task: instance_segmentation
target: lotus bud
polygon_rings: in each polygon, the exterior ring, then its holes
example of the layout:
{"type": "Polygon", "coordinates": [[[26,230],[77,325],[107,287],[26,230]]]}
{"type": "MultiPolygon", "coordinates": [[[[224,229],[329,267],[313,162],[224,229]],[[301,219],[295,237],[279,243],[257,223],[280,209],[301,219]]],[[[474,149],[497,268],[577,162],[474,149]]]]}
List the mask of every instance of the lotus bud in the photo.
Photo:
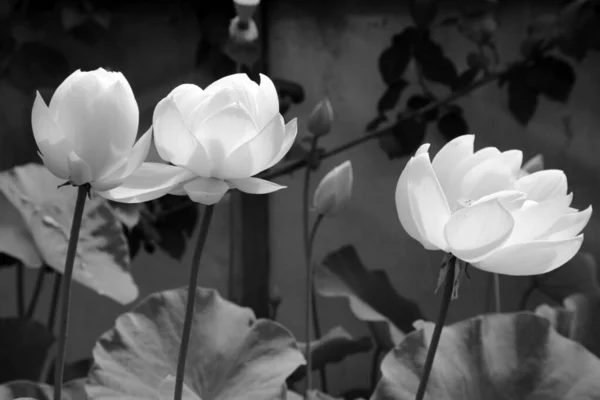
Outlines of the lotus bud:
{"type": "Polygon", "coordinates": [[[322,136],[330,132],[333,123],[334,117],[334,113],[332,105],[328,97],[326,97],[318,103],[313,110],[309,117],[308,122],[308,128],[309,132],[315,136],[322,136]]]}
{"type": "Polygon", "coordinates": [[[319,215],[334,215],[344,207],[351,197],[353,182],[353,172],[350,160],[345,162],[331,170],[320,182],[314,194],[313,201],[313,209],[319,215]]]}

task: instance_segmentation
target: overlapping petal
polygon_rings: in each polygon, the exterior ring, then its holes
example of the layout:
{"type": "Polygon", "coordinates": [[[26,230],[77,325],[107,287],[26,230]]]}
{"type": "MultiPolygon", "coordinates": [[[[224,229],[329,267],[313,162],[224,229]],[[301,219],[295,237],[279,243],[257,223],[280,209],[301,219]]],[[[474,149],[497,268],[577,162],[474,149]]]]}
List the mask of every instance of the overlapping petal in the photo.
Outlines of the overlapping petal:
{"type": "Polygon", "coordinates": [[[164,195],[182,183],[192,179],[195,177],[194,173],[184,168],[164,164],[147,162],[142,164],[136,171],[126,178],[122,184],[118,187],[107,191],[99,192],[100,195],[110,200],[126,203],[139,203],[155,199],[164,195]]]}
{"type": "Polygon", "coordinates": [[[285,126],[284,136],[283,140],[282,145],[278,153],[273,160],[269,163],[265,169],[268,169],[282,160],[289,151],[293,145],[295,141],[297,134],[297,119],[295,118],[288,122],[285,126]]]}
{"type": "Polygon", "coordinates": [[[282,147],[285,136],[281,133],[285,131],[285,126],[283,117],[278,113],[271,121],[257,136],[242,144],[234,150],[227,156],[224,162],[224,166],[220,171],[223,175],[234,179],[238,179],[245,176],[252,176],[266,169],[269,164],[279,153],[282,147]]]}
{"type": "Polygon", "coordinates": [[[450,251],[461,260],[468,262],[476,262],[480,260],[503,244],[510,236],[514,226],[514,221],[510,213],[502,205],[498,199],[492,199],[462,209],[452,214],[444,228],[444,232],[450,251]]]}
{"type": "Polygon", "coordinates": [[[572,195],[553,198],[540,203],[529,201],[526,202],[523,207],[513,212],[512,215],[515,221],[515,227],[511,236],[507,242],[506,245],[531,241],[548,231],[566,212],[572,200],[572,195]]]}
{"type": "Polygon", "coordinates": [[[165,160],[179,166],[184,166],[201,176],[209,176],[212,166],[211,159],[207,151],[203,146],[192,134],[188,128],[173,98],[167,97],[158,103],[155,109],[153,117],[153,124],[155,144],[159,155],[165,160]]]}
{"type": "Polygon", "coordinates": [[[63,133],[56,124],[49,110],[39,92],[36,92],[36,98],[34,102],[32,113],[32,127],[35,139],[41,154],[44,163],[53,174],[62,179],[68,179],[69,174],[66,155],[70,153],[71,149],[67,140],[63,133]]]}
{"type": "Polygon", "coordinates": [[[193,116],[192,112],[199,104],[203,102],[207,95],[201,88],[193,84],[181,84],[171,91],[168,96],[174,100],[186,124],[190,124],[193,116]]]}
{"type": "Polygon", "coordinates": [[[462,135],[449,142],[437,153],[432,162],[432,166],[440,184],[445,193],[448,193],[451,185],[450,179],[453,171],[462,161],[473,155],[474,147],[474,135],[462,135]]]}
{"type": "Polygon", "coordinates": [[[562,215],[545,233],[536,239],[538,240],[562,240],[571,238],[579,234],[583,230],[590,220],[592,213],[592,206],[590,206],[586,209],[579,212],[570,212],[562,215]]]}
{"type": "Polygon", "coordinates": [[[543,170],[520,178],[515,182],[515,189],[525,192],[530,200],[536,201],[540,202],[557,196],[563,196],[567,194],[567,178],[563,171],[557,170],[543,170]]]}
{"type": "Polygon", "coordinates": [[[192,201],[198,202],[207,205],[217,204],[229,189],[229,186],[224,181],[219,179],[199,177],[183,185],[183,188],[192,201]]]}
{"type": "Polygon", "coordinates": [[[108,173],[95,182],[94,187],[96,191],[104,191],[112,189],[118,186],[142,164],[145,160],[149,151],[152,140],[152,127],[150,127],[135,144],[129,154],[123,158],[122,163],[117,166],[114,170],[108,173]]]}
{"type": "Polygon", "coordinates": [[[258,178],[251,177],[249,178],[229,180],[230,185],[235,188],[243,192],[253,194],[265,194],[277,191],[287,187],[269,181],[258,178]]]}
{"type": "Polygon", "coordinates": [[[437,179],[429,158],[429,154],[425,152],[415,157],[411,164],[407,176],[407,181],[408,201],[414,217],[416,226],[421,236],[434,246],[441,250],[446,250],[448,246],[443,232],[445,225],[450,217],[450,210],[443,191],[437,179]]]}
{"type": "Polygon", "coordinates": [[[493,253],[481,261],[474,264],[475,267],[490,272],[516,276],[523,275],[536,275],[549,272],[563,265],[573,257],[579,250],[583,241],[583,234],[573,238],[553,241],[535,241],[515,244],[501,249],[493,253]]]}

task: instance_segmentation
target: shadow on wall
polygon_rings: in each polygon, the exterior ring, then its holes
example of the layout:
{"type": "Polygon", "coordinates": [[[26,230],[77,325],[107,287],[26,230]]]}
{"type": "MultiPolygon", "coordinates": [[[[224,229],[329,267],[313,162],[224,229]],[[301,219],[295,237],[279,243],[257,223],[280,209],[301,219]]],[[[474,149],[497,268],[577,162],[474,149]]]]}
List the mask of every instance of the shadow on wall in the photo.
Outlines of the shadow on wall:
{"type": "MultiPolygon", "coordinates": [[[[365,135],[364,128],[376,115],[376,105],[385,88],[378,71],[378,57],[393,36],[411,23],[404,2],[356,1],[322,3],[290,1],[277,2],[271,9],[269,63],[272,74],[299,82],[306,90],[307,99],[301,106],[292,109],[287,117],[299,117],[299,138],[306,134],[306,118],[314,105],[326,94],[331,99],[336,115],[333,132],[321,141],[326,149],[365,135]]],[[[354,191],[351,203],[344,213],[323,223],[314,252],[317,260],[345,244],[354,244],[368,268],[386,270],[400,294],[418,301],[426,316],[436,316],[439,299],[433,292],[443,254],[425,250],[405,233],[397,219],[394,198],[395,185],[407,159],[389,160],[375,140],[324,161],[313,178],[314,186],[326,172],[348,158],[352,161],[354,173],[354,191]]],[[[537,113],[526,128],[517,123],[508,111],[505,91],[491,84],[460,100],[472,133],[476,133],[476,149],[492,145],[503,150],[514,148],[523,149],[525,161],[540,152],[544,155],[546,167],[564,169],[569,178],[570,190],[575,193],[574,206],[580,208],[600,204],[599,178],[600,160],[597,156],[600,145],[600,122],[596,104],[600,104],[600,58],[595,54],[576,66],[577,81],[569,102],[564,105],[541,99],[537,113]],[[571,138],[565,133],[564,116],[570,120],[571,138]]],[[[288,188],[271,196],[271,244],[273,283],[285,294],[279,313],[281,322],[292,330],[298,338],[303,339],[304,261],[302,250],[302,172],[280,179],[288,188]]],[[[497,44],[502,62],[516,59],[530,19],[539,13],[551,9],[551,2],[527,1],[504,6],[498,18],[497,44]]],[[[491,274],[472,270],[471,278],[462,285],[459,299],[451,307],[449,322],[492,310],[491,274]]],[[[369,355],[359,355],[329,369],[331,394],[348,387],[348,382],[357,387],[368,386],[369,355]]],[[[344,300],[319,298],[323,332],[340,324],[357,336],[368,334],[367,328],[351,314],[344,300]]],[[[455,29],[440,27],[434,35],[461,71],[466,68],[465,55],[473,50],[473,44],[457,34],[455,29]]],[[[515,310],[528,281],[523,278],[502,277],[502,302],[504,311],[515,310]]],[[[586,231],[584,250],[592,252],[598,258],[600,218],[596,212],[586,231]]],[[[430,150],[434,155],[445,142],[435,126],[431,125],[424,140],[432,145],[430,150]]],[[[418,81],[413,65],[405,78],[415,86],[418,81]]],[[[411,92],[409,87],[399,102],[404,102],[411,92]]],[[[439,13],[457,9],[450,5],[439,13]]]]}

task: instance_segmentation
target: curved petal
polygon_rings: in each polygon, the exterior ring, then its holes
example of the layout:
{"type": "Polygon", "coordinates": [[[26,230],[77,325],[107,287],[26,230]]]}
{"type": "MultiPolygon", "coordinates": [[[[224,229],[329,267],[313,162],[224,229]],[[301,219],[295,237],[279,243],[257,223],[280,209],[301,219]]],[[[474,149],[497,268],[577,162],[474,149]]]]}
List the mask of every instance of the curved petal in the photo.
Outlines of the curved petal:
{"type": "Polygon", "coordinates": [[[198,178],[184,184],[183,187],[186,192],[192,201],[207,205],[213,205],[220,201],[221,199],[229,189],[229,186],[223,180],[211,178],[198,178]]]}
{"type": "Polygon", "coordinates": [[[430,149],[430,145],[429,143],[425,143],[420,146],[415,153],[414,157],[418,156],[425,153],[428,153],[429,147],[430,149]]]}
{"type": "Polygon", "coordinates": [[[88,183],[92,180],[93,175],[92,170],[88,164],[83,160],[73,151],[71,151],[68,156],[68,162],[69,178],[71,183],[75,185],[82,185],[88,183]]]}
{"type": "Polygon", "coordinates": [[[432,168],[428,153],[422,153],[414,158],[407,175],[407,185],[410,208],[421,236],[437,248],[441,250],[445,250],[449,247],[444,236],[444,227],[450,217],[450,210],[443,191],[432,168]]]}
{"type": "Polygon", "coordinates": [[[253,194],[265,194],[277,191],[287,187],[269,181],[258,178],[251,177],[242,179],[228,180],[228,183],[233,187],[243,192],[253,194]]]}
{"type": "Polygon", "coordinates": [[[109,190],[118,186],[142,164],[146,158],[149,151],[152,139],[152,126],[142,136],[133,147],[131,153],[125,158],[125,162],[118,168],[93,183],[94,188],[98,191],[104,191],[109,190]]]}
{"type": "Polygon", "coordinates": [[[106,191],[97,191],[98,194],[107,199],[124,203],[140,203],[158,198],[166,194],[181,183],[191,179],[195,177],[194,173],[183,168],[164,164],[147,162],[143,164],[129,176],[125,180],[119,187],[106,191]]]}
{"type": "Polygon", "coordinates": [[[279,97],[273,82],[266,75],[260,74],[260,84],[256,96],[256,100],[258,111],[256,122],[260,129],[264,128],[275,116],[279,114],[279,97]]]}
{"type": "Polygon", "coordinates": [[[571,259],[579,250],[583,241],[583,234],[573,238],[555,241],[536,241],[517,244],[498,250],[483,260],[473,265],[477,268],[490,272],[518,276],[543,274],[551,271],[563,265],[571,259]]]}
{"type": "Polygon", "coordinates": [[[54,118],[56,118],[58,105],[62,100],[65,95],[74,83],[76,83],[82,75],[82,72],[79,68],[70,75],[58,86],[53,95],[49,104],[49,109],[54,118]]]}
{"type": "Polygon", "coordinates": [[[192,111],[201,103],[202,103],[207,96],[201,88],[193,84],[181,84],[172,90],[167,97],[171,98],[175,101],[177,108],[180,112],[184,121],[188,126],[191,122],[192,111]]]}
{"type": "Polygon", "coordinates": [[[236,101],[241,103],[248,111],[253,120],[257,119],[258,115],[258,107],[256,99],[259,91],[259,85],[250,79],[246,73],[238,73],[236,74],[228,75],[214,82],[207,87],[206,86],[205,92],[210,93],[215,93],[224,89],[233,89],[235,94],[236,101]]]}
{"type": "Polygon", "coordinates": [[[45,165],[56,176],[63,179],[68,179],[69,175],[67,160],[68,155],[71,149],[63,133],[57,125],[52,117],[50,112],[39,92],[36,92],[36,98],[33,105],[31,121],[34,137],[45,165]]]}
{"type": "Polygon", "coordinates": [[[200,176],[209,176],[212,166],[211,159],[207,151],[202,145],[191,133],[186,125],[180,112],[175,102],[172,98],[168,97],[160,101],[156,107],[153,116],[153,125],[155,144],[158,152],[161,158],[176,165],[185,167],[193,171],[200,176]]]}
{"type": "Polygon", "coordinates": [[[88,86],[95,82],[99,86],[97,80],[85,79],[84,83],[82,77],[77,85],[73,85],[64,95],[61,101],[57,106],[57,123],[68,139],[77,155],[89,165],[95,179],[103,175],[107,170],[111,169],[116,161],[130,151],[137,134],[139,113],[135,99],[127,99],[130,93],[122,82],[117,81],[109,88],[103,91],[88,86]]]}
{"type": "Polygon", "coordinates": [[[489,201],[490,200],[495,199],[499,200],[502,205],[507,211],[512,212],[517,210],[521,208],[524,204],[527,198],[525,193],[517,191],[511,190],[506,190],[493,193],[482,197],[478,200],[474,202],[466,202],[465,206],[473,205],[489,201]]]}
{"type": "Polygon", "coordinates": [[[522,160],[522,152],[517,150],[511,150],[485,160],[469,170],[461,179],[453,183],[458,185],[459,191],[461,195],[457,200],[461,200],[463,197],[470,200],[475,200],[487,195],[500,191],[512,189],[519,173],[522,160]]]}
{"type": "Polygon", "coordinates": [[[523,177],[517,180],[515,184],[515,188],[528,194],[528,199],[540,202],[554,197],[566,195],[568,189],[566,176],[562,170],[543,170],[523,177]]]}
{"type": "Polygon", "coordinates": [[[478,261],[494,250],[501,246],[509,237],[514,227],[514,221],[511,215],[502,205],[498,199],[493,199],[460,210],[453,213],[445,227],[444,232],[450,250],[457,258],[470,263],[478,261]]]}
{"type": "Polygon", "coordinates": [[[448,186],[446,194],[449,206],[452,211],[458,208],[458,199],[466,197],[461,192],[461,184],[464,177],[468,172],[487,160],[501,154],[497,148],[491,147],[487,147],[476,152],[462,161],[456,166],[455,166],[450,174],[448,186]]]}
{"type": "Polygon", "coordinates": [[[213,142],[219,142],[224,150],[224,156],[228,155],[239,146],[255,137],[259,132],[256,125],[248,111],[243,105],[237,104],[231,104],[211,116],[198,126],[193,133],[198,140],[205,148],[210,149],[213,142]]]}
{"type": "Polygon", "coordinates": [[[225,177],[234,179],[252,176],[266,169],[269,164],[278,154],[283,144],[285,137],[285,127],[283,117],[278,113],[272,120],[259,134],[249,141],[241,145],[227,156],[224,162],[224,165],[220,172],[225,177]]]}
{"type": "Polygon", "coordinates": [[[560,217],[548,231],[535,240],[562,240],[571,238],[579,234],[583,230],[590,220],[592,213],[592,206],[589,206],[588,208],[580,212],[565,214],[560,217]]]}
{"type": "Polygon", "coordinates": [[[417,225],[410,206],[408,188],[408,179],[407,177],[410,172],[411,165],[415,157],[412,157],[406,165],[400,176],[396,186],[395,197],[396,206],[399,219],[402,226],[409,236],[418,241],[427,249],[436,249],[436,246],[432,245],[426,238],[422,237],[417,225]]]}
{"type": "Polygon", "coordinates": [[[293,145],[295,141],[297,134],[297,117],[285,124],[285,131],[283,140],[282,145],[278,153],[268,165],[265,169],[269,169],[270,168],[281,161],[289,151],[293,145]]]}
{"type": "Polygon", "coordinates": [[[475,135],[462,135],[449,142],[437,153],[432,162],[432,166],[440,184],[445,193],[448,193],[450,186],[450,178],[453,171],[458,165],[462,161],[473,155],[475,135]]]}
{"type": "Polygon", "coordinates": [[[223,109],[231,105],[236,103],[234,89],[226,88],[215,93],[206,93],[203,100],[190,112],[188,125],[191,132],[197,132],[202,123],[215,114],[219,112],[223,109]]]}
{"type": "Polygon", "coordinates": [[[567,196],[558,197],[538,203],[527,201],[522,208],[512,213],[515,222],[515,226],[513,231],[505,246],[509,246],[513,244],[527,242],[531,241],[542,235],[550,229],[565,213],[572,200],[572,194],[567,196]]]}

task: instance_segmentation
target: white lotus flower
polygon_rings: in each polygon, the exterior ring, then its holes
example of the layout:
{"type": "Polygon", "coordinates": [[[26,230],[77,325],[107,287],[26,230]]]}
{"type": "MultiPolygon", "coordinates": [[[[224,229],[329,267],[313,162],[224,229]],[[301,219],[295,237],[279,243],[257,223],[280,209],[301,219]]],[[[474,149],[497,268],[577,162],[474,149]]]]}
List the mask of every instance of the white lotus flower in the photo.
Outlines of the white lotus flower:
{"type": "Polygon", "coordinates": [[[569,207],[573,196],[567,193],[567,181],[563,172],[558,170],[541,171],[519,178],[523,153],[513,150],[501,153],[497,148],[486,148],[473,153],[474,135],[465,135],[455,139],[444,146],[431,163],[428,152],[429,144],[421,146],[402,172],[396,190],[396,203],[400,222],[409,235],[420,242],[426,249],[446,251],[482,270],[509,275],[534,275],[548,272],[563,265],[578,252],[584,236],[579,234],[588,222],[592,211],[591,206],[582,212],[569,207]]]}
{"type": "Polygon", "coordinates": [[[32,129],[44,164],[54,175],[75,185],[82,185],[88,183],[97,191],[104,191],[116,187],[142,163],[147,155],[151,141],[151,135],[149,131],[134,144],[138,130],[139,110],[133,93],[125,77],[120,72],[109,72],[100,68],[89,72],[75,71],[57,88],[48,107],[38,92],[32,109],[32,129]]]}
{"type": "Polygon", "coordinates": [[[260,85],[250,80],[246,74],[235,74],[216,81],[204,90],[192,84],[184,84],[177,87],[155,107],[153,121],[154,139],[158,153],[165,160],[175,165],[145,163],[119,187],[102,194],[112,200],[128,203],[142,202],[154,199],[168,193],[188,196],[194,201],[208,205],[217,203],[231,187],[247,193],[260,194],[272,192],[285,187],[253,176],[271,167],[282,159],[292,146],[297,132],[297,124],[295,119],[285,125],[280,113],[277,92],[271,80],[262,74],[260,85]]]}
{"type": "Polygon", "coordinates": [[[353,182],[353,173],[351,161],[345,161],[327,173],[319,183],[313,195],[313,208],[316,213],[320,215],[334,215],[342,209],[351,198],[353,182]]]}

